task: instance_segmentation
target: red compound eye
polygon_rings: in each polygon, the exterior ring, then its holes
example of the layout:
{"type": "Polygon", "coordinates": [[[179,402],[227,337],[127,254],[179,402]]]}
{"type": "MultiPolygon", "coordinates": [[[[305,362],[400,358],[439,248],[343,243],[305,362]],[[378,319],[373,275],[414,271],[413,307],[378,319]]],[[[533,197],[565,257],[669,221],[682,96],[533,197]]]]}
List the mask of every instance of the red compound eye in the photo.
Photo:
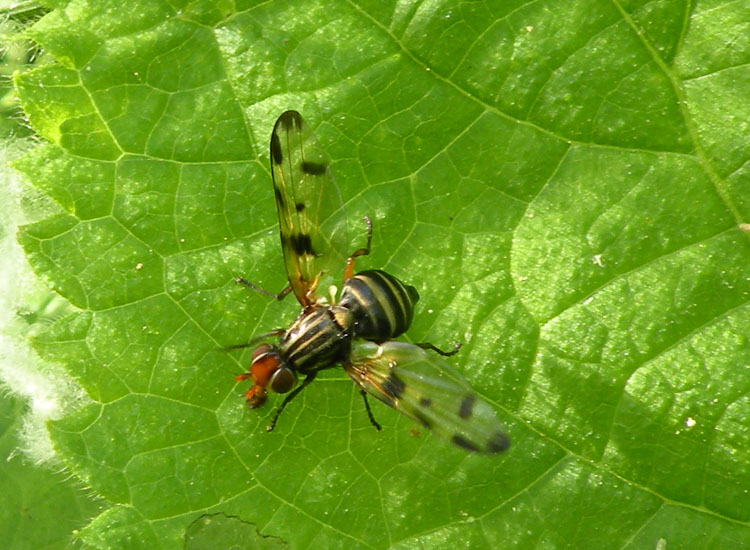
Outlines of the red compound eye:
{"type": "Polygon", "coordinates": [[[257,346],[253,352],[252,357],[252,363],[260,356],[266,354],[273,351],[273,347],[268,344],[262,344],[257,346]]]}
{"type": "Polygon", "coordinates": [[[270,384],[270,389],[277,393],[287,393],[296,385],[297,379],[295,374],[289,367],[280,367],[271,375],[270,384]]]}

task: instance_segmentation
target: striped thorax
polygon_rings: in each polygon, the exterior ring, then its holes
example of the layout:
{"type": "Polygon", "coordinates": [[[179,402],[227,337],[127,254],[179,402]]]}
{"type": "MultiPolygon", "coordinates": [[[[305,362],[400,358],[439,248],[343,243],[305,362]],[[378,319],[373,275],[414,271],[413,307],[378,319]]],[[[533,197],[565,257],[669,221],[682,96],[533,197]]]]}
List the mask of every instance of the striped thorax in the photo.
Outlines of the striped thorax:
{"type": "Polygon", "coordinates": [[[306,374],[323,366],[329,366],[339,362],[348,355],[348,348],[352,334],[351,329],[354,323],[351,312],[341,307],[310,306],[304,309],[295,321],[284,334],[280,343],[279,350],[282,357],[299,373],[306,374]]]}

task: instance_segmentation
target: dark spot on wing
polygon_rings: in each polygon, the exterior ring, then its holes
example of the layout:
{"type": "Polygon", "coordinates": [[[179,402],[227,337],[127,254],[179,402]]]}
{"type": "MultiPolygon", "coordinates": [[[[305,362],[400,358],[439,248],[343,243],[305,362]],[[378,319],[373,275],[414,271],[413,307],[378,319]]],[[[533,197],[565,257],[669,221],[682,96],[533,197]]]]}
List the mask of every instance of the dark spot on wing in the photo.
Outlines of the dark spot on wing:
{"type": "Polygon", "coordinates": [[[281,147],[279,138],[275,130],[271,137],[270,147],[271,163],[278,165],[282,164],[283,160],[283,155],[281,147]]]}
{"type": "Polygon", "coordinates": [[[280,189],[276,186],[274,184],[274,192],[277,204],[281,210],[285,207],[285,201],[280,189]]]}
{"type": "Polygon", "coordinates": [[[505,451],[510,447],[510,440],[506,433],[502,431],[498,431],[492,436],[488,442],[487,447],[487,451],[491,453],[497,453],[505,451]]]}
{"type": "Polygon", "coordinates": [[[476,397],[474,394],[467,394],[462,400],[459,409],[458,413],[459,417],[465,420],[471,417],[476,397]]]}
{"type": "Polygon", "coordinates": [[[316,163],[308,161],[303,161],[301,164],[301,168],[302,172],[311,175],[323,175],[326,171],[326,165],[321,163],[316,163]]]}
{"type": "Polygon", "coordinates": [[[432,424],[430,420],[420,412],[415,410],[414,415],[414,416],[419,423],[425,428],[428,429],[432,429],[432,424]]]}
{"type": "Polygon", "coordinates": [[[301,129],[303,124],[301,115],[297,112],[292,110],[290,110],[281,114],[277,120],[276,125],[277,127],[280,126],[287,132],[293,129],[301,129]]]}
{"type": "Polygon", "coordinates": [[[315,252],[313,248],[310,236],[306,234],[299,234],[297,235],[291,235],[288,240],[290,247],[298,256],[307,255],[315,256],[315,252]]]}
{"type": "Polygon", "coordinates": [[[456,434],[452,438],[453,443],[464,449],[468,451],[477,452],[479,451],[479,448],[473,443],[460,435],[456,434]]]}
{"type": "Polygon", "coordinates": [[[299,202],[295,204],[296,211],[298,212],[302,212],[305,208],[305,204],[299,202]]]}
{"type": "Polygon", "coordinates": [[[388,377],[383,384],[383,389],[387,395],[395,399],[397,399],[402,395],[405,388],[405,383],[394,374],[392,372],[388,377]]]}
{"type": "Polygon", "coordinates": [[[431,406],[432,404],[432,400],[428,397],[422,397],[421,399],[420,397],[419,405],[426,408],[431,406]]]}

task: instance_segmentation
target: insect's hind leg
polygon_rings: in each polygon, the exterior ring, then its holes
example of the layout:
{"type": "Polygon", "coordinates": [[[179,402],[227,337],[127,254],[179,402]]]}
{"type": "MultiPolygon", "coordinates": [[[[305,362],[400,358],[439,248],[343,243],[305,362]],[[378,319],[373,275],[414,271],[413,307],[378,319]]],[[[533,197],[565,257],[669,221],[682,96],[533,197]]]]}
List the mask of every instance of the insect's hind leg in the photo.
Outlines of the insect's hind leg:
{"type": "Polygon", "coordinates": [[[314,372],[307,375],[301,384],[285,397],[285,399],[276,411],[271,421],[266,428],[267,432],[273,431],[280,415],[287,405],[308,385],[315,379],[316,373],[314,372]]]}
{"type": "Polygon", "coordinates": [[[382,427],[375,419],[370,406],[365,390],[361,389],[360,392],[363,398],[370,423],[375,427],[377,431],[381,431],[382,427]]]}
{"type": "Polygon", "coordinates": [[[238,284],[241,284],[260,294],[273,298],[278,301],[280,301],[292,291],[291,285],[287,285],[279,294],[275,294],[260,287],[251,282],[248,281],[241,277],[236,277],[234,281],[238,284]]]}
{"type": "Polygon", "coordinates": [[[344,283],[354,275],[354,270],[355,258],[369,254],[371,249],[372,231],[372,223],[368,215],[363,217],[367,227],[367,243],[365,247],[356,250],[351,254],[347,260],[344,278],[344,283]]]}
{"type": "Polygon", "coordinates": [[[448,352],[444,351],[439,348],[428,342],[423,343],[415,343],[415,345],[423,349],[433,351],[442,356],[447,357],[455,355],[459,351],[461,347],[461,343],[457,342],[454,345],[454,349],[448,352]]]}

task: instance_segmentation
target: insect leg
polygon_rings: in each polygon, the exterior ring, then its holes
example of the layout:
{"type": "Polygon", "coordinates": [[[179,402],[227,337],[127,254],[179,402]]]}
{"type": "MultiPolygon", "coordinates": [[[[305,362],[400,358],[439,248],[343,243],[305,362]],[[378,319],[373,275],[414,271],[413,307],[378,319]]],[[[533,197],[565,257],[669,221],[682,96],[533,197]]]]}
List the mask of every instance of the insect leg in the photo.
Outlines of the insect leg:
{"type": "Polygon", "coordinates": [[[461,347],[461,343],[456,342],[454,345],[454,349],[448,352],[446,352],[428,342],[423,343],[419,343],[413,344],[419,347],[426,350],[430,350],[435,352],[442,356],[453,356],[459,351],[461,347]]]}
{"type": "Polygon", "coordinates": [[[370,423],[379,431],[382,429],[381,425],[376,421],[372,412],[367,396],[366,392],[363,388],[359,391],[363,398],[370,423]]]}
{"type": "Polygon", "coordinates": [[[363,217],[367,227],[367,243],[365,248],[360,248],[353,252],[347,260],[344,278],[344,283],[354,275],[354,268],[355,258],[369,254],[371,245],[372,235],[372,223],[368,215],[363,217]]]}
{"type": "Polygon", "coordinates": [[[275,294],[260,287],[248,281],[241,277],[234,278],[236,283],[241,284],[261,294],[275,299],[278,301],[280,301],[287,295],[292,291],[291,285],[287,285],[279,294],[275,294]]]}
{"type": "Polygon", "coordinates": [[[316,372],[312,372],[306,376],[300,385],[287,395],[282,403],[275,412],[274,416],[269,424],[265,429],[269,432],[273,430],[280,415],[289,402],[293,399],[310,383],[316,378],[316,372]]]}
{"type": "Polygon", "coordinates": [[[240,349],[250,347],[256,345],[260,341],[264,340],[270,337],[274,337],[283,335],[286,331],[286,329],[277,329],[265,333],[255,337],[248,342],[247,343],[232,345],[221,348],[224,351],[228,351],[236,349],[240,349]]]}

